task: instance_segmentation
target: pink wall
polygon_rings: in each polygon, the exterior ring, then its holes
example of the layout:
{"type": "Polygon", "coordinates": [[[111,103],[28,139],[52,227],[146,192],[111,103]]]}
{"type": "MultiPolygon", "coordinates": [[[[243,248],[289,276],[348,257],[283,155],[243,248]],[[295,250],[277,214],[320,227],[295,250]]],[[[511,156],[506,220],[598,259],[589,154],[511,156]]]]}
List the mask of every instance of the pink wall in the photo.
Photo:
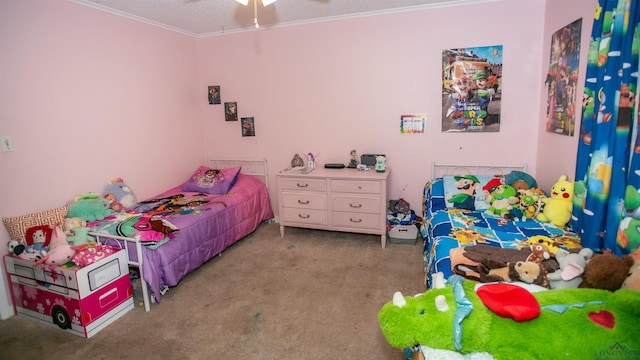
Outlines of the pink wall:
{"type": "MultiPolygon", "coordinates": [[[[200,119],[197,58],[195,39],[62,0],[5,0],[0,3],[0,40],[2,55],[0,59],[0,135],[13,137],[15,152],[0,154],[0,217],[12,216],[62,206],[74,195],[89,192],[101,192],[107,181],[115,177],[123,177],[140,197],[147,197],[184,180],[193,169],[205,159],[200,119]]],[[[0,315],[7,317],[7,301],[5,291],[0,297],[0,315]]],[[[0,245],[8,242],[8,235],[4,230],[0,232],[0,245]]],[[[6,246],[0,246],[0,254],[7,253],[6,246]]]]}
{"type": "MultiPolygon", "coordinates": [[[[549,189],[558,179],[560,175],[566,175],[573,181],[575,173],[577,145],[579,140],[581,112],[577,112],[576,119],[575,136],[569,137],[545,131],[546,102],[542,101],[540,107],[541,120],[538,124],[538,131],[540,135],[537,147],[537,156],[538,170],[535,176],[543,189],[549,189]]],[[[581,59],[579,69],[579,78],[584,79],[587,64],[586,60],[597,0],[588,1],[580,0],[563,0],[561,1],[548,1],[545,11],[545,24],[542,65],[543,69],[547,69],[549,65],[551,41],[552,34],[576,20],[582,17],[581,59]]],[[[584,89],[584,80],[581,80],[576,90],[577,102],[581,103],[582,96],[584,89]]],[[[545,99],[547,95],[547,89],[543,86],[541,90],[541,98],[545,99]]],[[[544,82],[545,73],[543,72],[539,82],[544,82]]]]}
{"type": "Polygon", "coordinates": [[[255,116],[257,137],[242,138],[239,123],[224,121],[223,106],[212,107],[201,99],[206,149],[211,154],[254,156],[258,154],[268,158],[272,172],[285,168],[295,153],[320,153],[318,162],[348,162],[351,148],[359,153],[385,153],[391,170],[391,197],[405,197],[418,212],[425,181],[431,177],[430,165],[433,161],[462,163],[519,164],[526,163],[530,172],[536,173],[538,130],[541,117],[540,99],[543,32],[545,0],[531,1],[507,1],[393,14],[256,31],[199,39],[200,89],[212,84],[221,84],[223,101],[237,101],[240,116],[255,116]],[[504,45],[502,124],[499,133],[441,133],[441,51],[447,47],[504,45]],[[399,134],[400,114],[427,113],[427,132],[419,135],[399,134]],[[467,25],[484,22],[482,26],[467,25]]]}
{"type": "MultiPolygon", "coordinates": [[[[13,136],[15,152],[0,154],[0,216],[12,216],[59,206],[78,193],[101,192],[106,180],[122,176],[142,199],[183,181],[209,155],[269,159],[272,185],[277,171],[287,166],[294,153],[319,152],[318,162],[348,162],[350,150],[386,153],[391,169],[392,198],[405,197],[419,213],[421,193],[432,161],[525,164],[536,177],[564,172],[575,163],[575,138],[543,133],[544,105],[543,76],[548,60],[548,44],[551,32],[582,15],[589,24],[593,6],[579,0],[556,0],[503,1],[319,23],[196,39],[62,0],[7,0],[0,2],[0,72],[0,136],[13,136]],[[449,47],[504,45],[504,67],[501,132],[485,134],[440,132],[441,92],[441,51],[449,47]],[[257,137],[241,137],[239,122],[224,122],[223,105],[207,105],[206,86],[222,85],[222,101],[238,101],[240,116],[255,116],[257,137]],[[399,115],[408,113],[427,113],[427,132],[421,135],[399,134],[399,115]],[[546,148],[563,148],[559,154],[546,148]]],[[[6,317],[8,298],[0,295],[0,316],[6,317]]],[[[0,231],[0,244],[9,241],[7,233],[0,231]]]]}

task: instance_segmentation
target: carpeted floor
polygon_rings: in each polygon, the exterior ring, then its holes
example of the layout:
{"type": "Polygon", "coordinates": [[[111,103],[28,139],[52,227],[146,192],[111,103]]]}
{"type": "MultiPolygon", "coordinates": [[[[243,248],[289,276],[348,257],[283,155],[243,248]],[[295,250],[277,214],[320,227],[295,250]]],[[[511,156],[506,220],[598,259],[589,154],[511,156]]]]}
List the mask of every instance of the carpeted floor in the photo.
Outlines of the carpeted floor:
{"type": "Polygon", "coordinates": [[[389,244],[383,251],[378,236],[288,228],[284,239],[280,238],[278,224],[263,224],[253,233],[184,278],[178,286],[169,290],[159,304],[152,304],[152,312],[146,313],[138,300],[135,308],[88,340],[23,317],[14,317],[0,322],[0,356],[4,359],[267,359],[403,359],[402,352],[389,346],[378,328],[377,314],[382,305],[390,300],[395,290],[411,295],[422,291],[423,275],[422,245],[420,240],[414,246],[389,244]]]}

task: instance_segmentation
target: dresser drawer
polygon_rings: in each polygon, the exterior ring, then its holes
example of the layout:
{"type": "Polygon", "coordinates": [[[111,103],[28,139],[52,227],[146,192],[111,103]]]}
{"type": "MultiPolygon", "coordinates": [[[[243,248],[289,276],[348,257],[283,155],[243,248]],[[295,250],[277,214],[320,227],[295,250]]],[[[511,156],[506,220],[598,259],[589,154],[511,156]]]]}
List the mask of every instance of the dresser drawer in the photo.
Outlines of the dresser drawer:
{"type": "Polygon", "coordinates": [[[327,225],[327,211],[322,210],[310,209],[282,208],[280,216],[282,222],[289,223],[310,224],[323,225],[327,225]]]}
{"type": "Polygon", "coordinates": [[[325,193],[314,193],[310,192],[306,193],[302,192],[282,192],[282,206],[287,207],[293,208],[314,209],[327,210],[327,197],[325,193]]]}
{"type": "Polygon", "coordinates": [[[280,178],[280,185],[282,190],[295,190],[312,191],[325,192],[327,188],[326,187],[326,181],[323,179],[316,179],[294,178],[280,178]]]}
{"type": "Polygon", "coordinates": [[[339,211],[363,213],[375,213],[379,214],[382,208],[382,199],[379,197],[366,197],[362,196],[358,197],[337,195],[332,197],[331,210],[335,211],[339,211]]]}
{"type": "Polygon", "coordinates": [[[378,181],[370,181],[348,180],[331,180],[331,191],[338,192],[365,193],[380,194],[382,191],[382,184],[378,181]]]}
{"type": "Polygon", "coordinates": [[[331,226],[350,228],[367,229],[369,230],[380,229],[381,225],[380,214],[366,213],[342,212],[335,211],[331,213],[331,226]]]}

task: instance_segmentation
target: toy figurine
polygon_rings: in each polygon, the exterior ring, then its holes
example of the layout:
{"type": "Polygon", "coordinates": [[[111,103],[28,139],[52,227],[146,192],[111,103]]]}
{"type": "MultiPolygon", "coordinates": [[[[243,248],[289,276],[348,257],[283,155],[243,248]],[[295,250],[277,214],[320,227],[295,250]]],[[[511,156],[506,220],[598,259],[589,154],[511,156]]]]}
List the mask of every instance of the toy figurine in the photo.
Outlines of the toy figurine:
{"type": "Polygon", "coordinates": [[[357,168],[358,162],[356,159],[356,150],[351,150],[350,156],[351,154],[351,159],[347,167],[350,168],[357,168]]]}
{"type": "Polygon", "coordinates": [[[307,164],[308,172],[310,172],[315,169],[315,160],[314,156],[310,151],[308,154],[308,162],[307,164]]]}
{"type": "Polygon", "coordinates": [[[381,173],[385,172],[386,168],[386,157],[384,156],[377,156],[376,158],[375,171],[381,173]]]}

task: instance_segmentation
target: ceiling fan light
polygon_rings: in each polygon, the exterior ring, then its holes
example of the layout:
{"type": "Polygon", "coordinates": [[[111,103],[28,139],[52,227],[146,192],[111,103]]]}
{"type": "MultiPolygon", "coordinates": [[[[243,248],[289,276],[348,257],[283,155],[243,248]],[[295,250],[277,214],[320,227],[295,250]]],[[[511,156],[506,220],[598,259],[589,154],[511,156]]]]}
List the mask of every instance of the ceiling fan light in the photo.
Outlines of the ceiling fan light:
{"type": "Polygon", "coordinates": [[[236,0],[237,2],[241,4],[246,6],[247,5],[249,0],[236,0]]]}
{"type": "MultiPolygon", "coordinates": [[[[263,4],[263,6],[267,6],[276,1],[277,0],[261,0],[263,4]]],[[[237,1],[239,0],[235,0],[237,1]]]]}

